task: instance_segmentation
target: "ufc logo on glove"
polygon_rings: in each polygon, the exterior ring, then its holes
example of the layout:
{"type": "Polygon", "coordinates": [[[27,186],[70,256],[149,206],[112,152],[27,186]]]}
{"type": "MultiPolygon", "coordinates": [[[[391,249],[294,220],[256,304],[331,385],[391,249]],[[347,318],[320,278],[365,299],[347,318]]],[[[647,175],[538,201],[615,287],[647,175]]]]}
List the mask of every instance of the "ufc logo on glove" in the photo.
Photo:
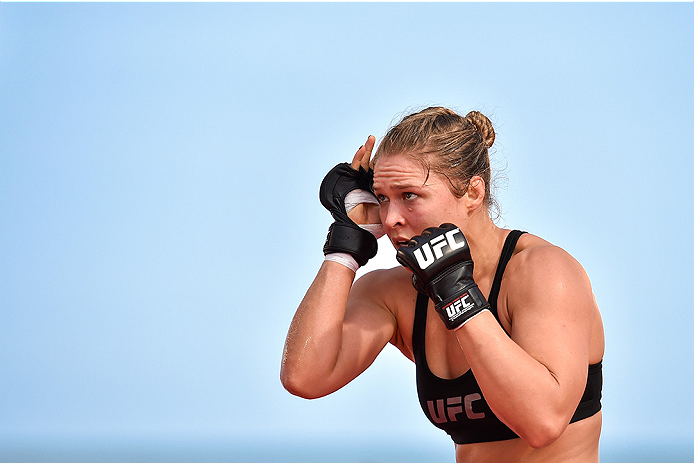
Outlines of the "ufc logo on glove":
{"type": "Polygon", "coordinates": [[[465,247],[467,243],[462,233],[458,227],[441,235],[437,236],[429,242],[424,244],[413,252],[419,266],[423,270],[429,267],[434,261],[443,257],[443,253],[442,248],[447,245],[451,251],[465,247]],[[454,237],[455,234],[460,234],[461,238],[461,242],[457,242],[454,237]]]}

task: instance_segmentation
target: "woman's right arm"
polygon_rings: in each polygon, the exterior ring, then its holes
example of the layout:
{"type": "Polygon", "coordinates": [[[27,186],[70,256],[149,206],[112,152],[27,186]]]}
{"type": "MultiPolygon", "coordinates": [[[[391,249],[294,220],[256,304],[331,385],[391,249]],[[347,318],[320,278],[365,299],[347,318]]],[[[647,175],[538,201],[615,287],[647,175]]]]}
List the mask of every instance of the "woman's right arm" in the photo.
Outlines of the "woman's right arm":
{"type": "MultiPolygon", "coordinates": [[[[384,272],[378,271],[367,274],[354,283],[355,271],[338,262],[326,259],[299,306],[291,323],[284,347],[280,377],[283,385],[290,393],[307,398],[316,398],[332,393],[352,380],[369,366],[388,341],[393,338],[396,328],[395,318],[383,302],[384,290],[384,272]]],[[[375,138],[369,135],[366,142],[355,154],[350,167],[338,165],[324,178],[320,191],[321,203],[336,217],[323,252],[348,252],[362,264],[376,253],[376,239],[354,224],[380,223],[377,206],[360,204],[349,211],[345,210],[345,195],[354,188],[369,188],[364,177],[368,171],[375,138]]]]}
{"type": "Polygon", "coordinates": [[[355,273],[348,268],[336,262],[326,261],[322,265],[317,275],[298,308],[290,326],[285,344],[280,375],[283,386],[291,393],[306,398],[317,398],[332,393],[348,383],[364,371],[393,337],[396,329],[395,317],[382,303],[383,271],[372,272],[365,275],[352,285],[355,273]]]}

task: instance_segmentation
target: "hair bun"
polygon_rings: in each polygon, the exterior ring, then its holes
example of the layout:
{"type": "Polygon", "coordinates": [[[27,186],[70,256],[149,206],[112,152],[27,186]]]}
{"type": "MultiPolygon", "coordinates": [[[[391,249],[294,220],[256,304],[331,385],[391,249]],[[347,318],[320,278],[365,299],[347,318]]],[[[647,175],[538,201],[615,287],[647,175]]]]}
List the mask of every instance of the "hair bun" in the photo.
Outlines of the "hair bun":
{"type": "Polygon", "coordinates": [[[491,122],[483,113],[476,111],[471,111],[464,117],[476,128],[487,148],[491,148],[495,140],[495,133],[491,122]]]}

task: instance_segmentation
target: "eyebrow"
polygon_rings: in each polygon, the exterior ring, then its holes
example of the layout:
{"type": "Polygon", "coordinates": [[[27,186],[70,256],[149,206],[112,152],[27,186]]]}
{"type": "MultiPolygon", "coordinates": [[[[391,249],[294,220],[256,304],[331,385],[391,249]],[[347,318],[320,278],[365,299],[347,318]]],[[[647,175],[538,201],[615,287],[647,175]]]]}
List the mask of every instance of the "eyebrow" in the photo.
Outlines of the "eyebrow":
{"type": "MultiPolygon", "coordinates": [[[[416,184],[410,181],[395,181],[389,184],[390,188],[399,190],[416,189],[431,185],[427,183],[421,184],[416,184]]],[[[374,184],[374,189],[377,189],[378,184],[374,184]]]]}
{"type": "Polygon", "coordinates": [[[426,185],[426,184],[419,185],[411,182],[395,182],[390,185],[391,188],[396,189],[405,189],[420,188],[426,185]]]}
{"type": "MultiPolygon", "coordinates": [[[[404,189],[412,187],[410,182],[394,182],[388,184],[389,189],[390,188],[399,189],[404,189]]],[[[373,187],[375,190],[379,186],[384,187],[385,182],[381,182],[377,183],[375,182],[373,183],[373,187]]]]}

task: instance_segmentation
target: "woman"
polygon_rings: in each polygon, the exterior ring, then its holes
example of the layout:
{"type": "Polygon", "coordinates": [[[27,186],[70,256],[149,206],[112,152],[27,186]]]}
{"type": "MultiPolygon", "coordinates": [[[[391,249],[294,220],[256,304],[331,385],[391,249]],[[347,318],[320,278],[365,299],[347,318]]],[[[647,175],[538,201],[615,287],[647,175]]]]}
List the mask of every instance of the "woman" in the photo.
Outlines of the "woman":
{"type": "Polygon", "coordinates": [[[532,234],[498,228],[491,219],[490,170],[488,150],[496,138],[490,121],[478,111],[463,117],[445,108],[433,107],[408,116],[388,131],[371,162],[375,139],[371,136],[349,164],[338,165],[327,175],[321,187],[321,201],[335,218],[324,247],[326,259],[295,314],[286,341],[281,370],[282,385],[291,393],[306,398],[321,397],[340,389],[366,369],[389,341],[416,364],[418,393],[422,409],[433,424],[450,434],[456,445],[456,462],[597,462],[602,417],[600,403],[604,336],[601,318],[587,274],[567,252],[532,234]],[[354,283],[355,271],[375,254],[378,229],[387,234],[403,267],[369,272],[354,283]]]}

